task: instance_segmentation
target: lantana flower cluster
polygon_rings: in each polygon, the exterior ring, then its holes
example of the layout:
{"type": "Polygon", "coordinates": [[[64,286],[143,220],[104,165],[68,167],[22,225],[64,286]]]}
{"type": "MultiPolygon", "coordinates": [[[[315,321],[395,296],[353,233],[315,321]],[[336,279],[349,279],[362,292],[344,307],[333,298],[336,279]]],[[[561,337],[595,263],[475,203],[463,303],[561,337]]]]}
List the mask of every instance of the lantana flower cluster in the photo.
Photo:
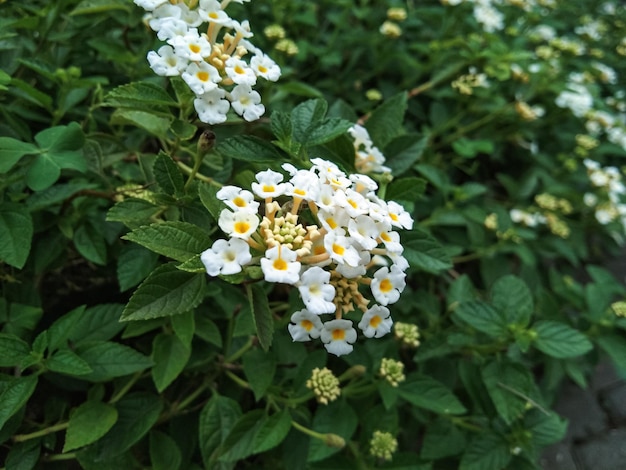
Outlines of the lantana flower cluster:
{"type": "Polygon", "coordinates": [[[390,168],[384,165],[386,159],[382,152],[374,145],[366,128],[360,125],[356,124],[348,129],[348,133],[352,136],[355,153],[355,167],[359,173],[365,174],[372,173],[378,173],[391,172],[390,168]]]}
{"type": "MultiPolygon", "coordinates": [[[[201,121],[210,124],[225,122],[230,107],[247,121],[257,120],[266,111],[259,93],[253,89],[259,77],[274,82],[280,77],[281,71],[278,64],[247,40],[253,36],[248,21],[239,22],[229,17],[225,10],[231,0],[201,0],[197,1],[171,0],[133,0],[147,11],[146,21],[157,34],[158,38],[167,43],[155,51],[149,51],[147,58],[153,71],[159,76],[181,76],[196,96],[194,106],[201,121]],[[252,55],[248,61],[244,60],[248,54],[252,55]]],[[[237,4],[250,0],[232,0],[237,4]]]]}
{"type": "Polygon", "coordinates": [[[587,158],[583,162],[592,185],[598,190],[598,194],[589,192],[584,195],[584,203],[589,207],[594,209],[596,219],[600,224],[606,225],[616,220],[620,220],[626,232],[626,204],[621,200],[626,194],[626,187],[623,182],[621,171],[616,167],[611,166],[603,167],[596,161],[587,158]]]}
{"type": "Polygon", "coordinates": [[[388,306],[396,302],[405,287],[405,271],[408,266],[397,229],[412,229],[413,220],[400,204],[393,201],[385,201],[376,195],[377,183],[368,176],[360,174],[347,175],[333,163],[320,159],[311,159],[312,167],[308,170],[297,169],[287,162],[281,166],[289,175],[288,180],[280,173],[270,169],[258,172],[250,191],[236,186],[223,186],[216,195],[228,207],[221,211],[217,224],[229,238],[216,240],[212,247],[201,254],[201,259],[210,276],[235,274],[247,267],[260,266],[265,281],[292,285],[298,289],[304,307],[291,315],[288,329],[294,341],[321,340],[329,352],[339,356],[350,353],[357,338],[353,322],[344,315],[360,312],[358,327],[366,338],[380,337],[390,332],[393,323],[388,306]]]}

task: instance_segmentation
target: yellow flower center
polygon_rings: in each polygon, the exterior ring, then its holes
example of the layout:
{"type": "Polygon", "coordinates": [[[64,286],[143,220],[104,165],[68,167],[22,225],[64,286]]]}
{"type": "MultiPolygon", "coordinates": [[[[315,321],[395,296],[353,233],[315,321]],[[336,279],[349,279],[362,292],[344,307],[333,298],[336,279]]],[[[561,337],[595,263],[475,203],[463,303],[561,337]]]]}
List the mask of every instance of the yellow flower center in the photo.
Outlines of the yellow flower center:
{"type": "Polygon", "coordinates": [[[358,204],[353,200],[349,199],[346,201],[355,209],[357,209],[358,208],[358,204]]]}
{"type": "Polygon", "coordinates": [[[242,198],[239,196],[238,196],[233,199],[233,203],[238,207],[246,207],[247,205],[246,201],[242,198]]]}
{"type": "Polygon", "coordinates": [[[263,192],[273,192],[275,191],[275,187],[272,185],[263,185],[263,192]]]}
{"type": "Polygon", "coordinates": [[[313,324],[310,320],[304,319],[306,320],[302,320],[301,325],[306,331],[310,331],[312,329],[314,325],[313,324]]]}
{"type": "Polygon", "coordinates": [[[240,221],[242,222],[236,222],[234,225],[234,231],[237,233],[242,234],[247,232],[250,228],[250,224],[247,222],[240,221]]]}
{"type": "Polygon", "coordinates": [[[376,315],[370,319],[370,326],[374,327],[372,328],[377,328],[380,323],[382,322],[382,318],[380,316],[376,315]]]}
{"type": "Polygon", "coordinates": [[[389,242],[391,241],[391,237],[386,232],[382,232],[380,236],[381,239],[387,242],[389,242]]]}
{"type": "Polygon", "coordinates": [[[245,74],[245,70],[239,65],[236,65],[233,70],[238,74],[245,74]]]}
{"type": "Polygon", "coordinates": [[[301,189],[294,189],[294,193],[298,195],[302,196],[306,195],[306,191],[305,191],[301,189]]]}
{"type": "Polygon", "coordinates": [[[205,82],[209,80],[209,73],[205,71],[199,71],[196,75],[199,80],[205,82]]]}
{"type": "Polygon", "coordinates": [[[381,281],[379,286],[381,291],[386,293],[393,289],[393,284],[386,278],[381,281]]]}
{"type": "Polygon", "coordinates": [[[334,341],[340,341],[345,339],[345,330],[341,329],[334,329],[332,332],[332,337],[334,341]]]}
{"type": "Polygon", "coordinates": [[[324,247],[325,246],[319,245],[318,245],[313,248],[313,254],[316,255],[320,255],[327,252],[326,251],[324,247]]]}
{"type": "Polygon", "coordinates": [[[330,228],[334,230],[338,225],[334,218],[330,217],[326,220],[326,221],[330,227],[330,228]]]}
{"type": "Polygon", "coordinates": [[[258,66],[258,71],[261,73],[266,73],[268,70],[265,66],[261,65],[258,66]]]}
{"type": "Polygon", "coordinates": [[[273,267],[277,270],[283,271],[287,270],[288,265],[286,261],[285,261],[281,258],[279,258],[273,261],[273,267]]]}
{"type": "Polygon", "coordinates": [[[389,213],[390,216],[392,220],[397,222],[398,220],[398,216],[394,213],[389,213]]]}
{"type": "Polygon", "coordinates": [[[333,252],[338,255],[343,255],[345,251],[345,247],[342,246],[337,244],[333,244],[332,247],[333,252]]]}
{"type": "Polygon", "coordinates": [[[193,53],[199,53],[201,49],[199,45],[195,44],[191,44],[190,43],[189,48],[193,53]]]}
{"type": "Polygon", "coordinates": [[[217,13],[215,12],[212,12],[208,13],[208,16],[212,19],[218,19],[219,17],[217,13]]]}

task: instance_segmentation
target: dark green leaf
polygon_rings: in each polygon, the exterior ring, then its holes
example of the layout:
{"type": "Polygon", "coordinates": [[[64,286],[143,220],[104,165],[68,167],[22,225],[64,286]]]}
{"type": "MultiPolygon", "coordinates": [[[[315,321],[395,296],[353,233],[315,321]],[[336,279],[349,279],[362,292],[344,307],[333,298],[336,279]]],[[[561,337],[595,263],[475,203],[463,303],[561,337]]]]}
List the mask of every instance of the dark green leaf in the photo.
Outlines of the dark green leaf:
{"type": "Polygon", "coordinates": [[[452,263],[449,256],[444,248],[435,239],[420,231],[413,230],[411,238],[404,242],[405,250],[403,254],[411,266],[411,267],[434,273],[437,273],[452,268],[452,263]]]}
{"type": "Polygon", "coordinates": [[[477,330],[487,334],[494,338],[500,338],[505,337],[508,333],[506,318],[504,318],[504,314],[496,310],[488,304],[484,302],[476,300],[477,301],[468,301],[460,303],[454,311],[453,315],[464,322],[477,330]]]}
{"type": "Polygon", "coordinates": [[[201,229],[195,225],[186,222],[176,221],[169,221],[140,227],[127,234],[122,238],[139,244],[157,253],[182,262],[186,261],[194,256],[203,252],[211,246],[211,241],[208,235],[201,229]]]}
{"type": "Polygon", "coordinates": [[[471,441],[461,459],[459,470],[502,470],[506,468],[512,457],[507,441],[497,434],[484,432],[478,435],[471,441]]]}
{"type": "Polygon", "coordinates": [[[324,117],[327,111],[328,105],[323,99],[312,99],[304,102],[295,107],[291,112],[291,116],[293,135],[294,140],[301,143],[307,142],[310,133],[317,123],[319,123],[324,117]]]}
{"type": "Polygon", "coordinates": [[[24,358],[30,354],[31,347],[23,340],[11,334],[0,333],[0,367],[11,367],[19,365],[24,358]]]}
{"type": "Polygon", "coordinates": [[[16,413],[28,400],[36,388],[37,382],[37,376],[31,375],[12,379],[5,385],[3,390],[0,394],[0,430],[4,426],[8,419],[16,413]]]}
{"type": "Polygon", "coordinates": [[[258,349],[251,349],[243,357],[243,369],[246,377],[254,394],[256,401],[259,401],[264,395],[267,389],[272,383],[276,369],[276,361],[273,355],[258,349]]]}
{"type": "Polygon", "coordinates": [[[219,329],[215,323],[209,318],[205,315],[199,315],[196,321],[196,330],[195,334],[204,340],[218,347],[222,347],[222,342],[221,335],[219,329]]]}
{"type": "Polygon", "coordinates": [[[532,329],[537,335],[534,342],[536,348],[548,355],[560,359],[580,356],[590,351],[593,347],[592,343],[588,340],[586,336],[579,331],[563,323],[552,321],[539,321],[534,324],[532,329]]]}
{"type": "Polygon", "coordinates": [[[403,132],[402,124],[404,120],[404,116],[407,106],[407,94],[404,92],[394,96],[386,101],[377,108],[374,111],[366,122],[365,126],[375,146],[383,150],[391,140],[403,132]]]}
{"type": "Polygon", "coordinates": [[[384,149],[384,154],[386,158],[385,165],[391,168],[393,176],[400,175],[412,167],[416,162],[420,160],[429,141],[429,135],[408,134],[400,136],[393,139],[384,149]]]}
{"type": "Polygon", "coordinates": [[[494,307],[504,313],[507,320],[507,322],[517,324],[525,328],[529,324],[534,308],[532,295],[525,282],[513,275],[507,275],[498,279],[492,287],[491,292],[492,303],[494,307]]]}
{"type": "Polygon", "coordinates": [[[8,137],[0,137],[0,173],[6,173],[25,155],[37,153],[39,151],[38,147],[31,143],[24,142],[8,137]]]}
{"type": "Polygon", "coordinates": [[[131,229],[150,224],[155,222],[156,216],[162,213],[168,207],[155,204],[145,199],[132,198],[127,198],[111,207],[107,213],[106,220],[112,222],[122,222],[131,229]]]}
{"type": "Polygon", "coordinates": [[[459,454],[463,451],[466,445],[466,439],[464,433],[448,419],[440,418],[426,427],[426,431],[420,454],[421,458],[430,460],[434,460],[459,454]]]}
{"type": "Polygon", "coordinates": [[[288,411],[285,409],[269,417],[259,429],[255,437],[254,442],[253,453],[260,453],[271,449],[277,446],[285,439],[291,428],[291,417],[288,411]]]}
{"type": "Polygon", "coordinates": [[[76,350],[77,354],[94,370],[91,373],[81,376],[81,380],[87,380],[96,382],[109,380],[112,378],[127,375],[150,367],[154,364],[151,359],[131,348],[122,344],[111,342],[95,342],[86,344],[76,350]]]}
{"type": "Polygon", "coordinates": [[[622,335],[614,334],[605,334],[597,338],[598,345],[612,360],[616,368],[622,376],[626,376],[626,340],[622,335]]]}
{"type": "Polygon", "coordinates": [[[153,470],[176,470],[180,467],[182,460],[181,452],[175,440],[167,434],[153,430],[150,434],[149,444],[150,458],[153,470]]]}
{"type": "Polygon", "coordinates": [[[217,460],[217,451],[228,435],[236,422],[242,413],[239,404],[230,398],[214,394],[204,407],[200,415],[199,430],[199,444],[204,464],[206,468],[213,468],[212,466],[217,460]]]}
{"type": "Polygon", "coordinates": [[[176,335],[187,348],[191,348],[192,341],[195,331],[195,316],[193,310],[185,313],[171,317],[170,320],[172,327],[176,335]]]}
{"type": "Polygon", "coordinates": [[[50,371],[69,375],[82,376],[90,373],[93,371],[89,364],[75,353],[68,349],[62,349],[57,351],[46,361],[45,365],[50,371]]]}
{"type": "Polygon", "coordinates": [[[132,109],[117,108],[111,116],[111,124],[116,125],[133,125],[142,129],[158,137],[165,138],[173,119],[172,117],[164,117],[156,115],[150,112],[132,109]]]}
{"type": "Polygon", "coordinates": [[[129,12],[131,11],[131,6],[124,0],[82,0],[70,13],[71,16],[106,12],[114,10],[123,10],[129,12]]]}
{"type": "Polygon", "coordinates": [[[386,199],[391,200],[399,201],[416,202],[424,193],[427,183],[425,179],[416,177],[412,177],[408,178],[403,178],[395,180],[387,186],[386,199]]]}
{"type": "Polygon", "coordinates": [[[157,155],[153,168],[153,172],[155,179],[162,191],[170,195],[174,195],[178,197],[182,196],[184,192],[184,181],[182,173],[172,158],[164,153],[162,152],[157,155]]]}
{"type": "Polygon", "coordinates": [[[105,98],[105,103],[110,106],[148,110],[157,106],[177,106],[177,104],[161,86],[148,82],[135,82],[120,86],[110,91],[105,98]]]}
{"type": "Polygon", "coordinates": [[[266,352],[271,345],[274,331],[274,324],[271,311],[269,307],[268,298],[266,293],[261,285],[257,284],[247,284],[246,289],[253,316],[259,343],[266,352]]]}
{"type": "Polygon", "coordinates": [[[183,370],[189,359],[191,351],[177,336],[169,334],[161,333],[154,338],[153,345],[153,354],[154,366],[152,370],[152,377],[159,394],[176,379],[183,370]]]}
{"type": "Polygon", "coordinates": [[[330,141],[345,133],[352,125],[352,123],[346,120],[338,118],[327,118],[317,124],[312,126],[307,135],[306,144],[311,146],[315,145],[319,145],[330,141]]]}
{"type": "Polygon", "coordinates": [[[179,270],[172,264],[167,264],[156,268],[137,289],[126,306],[121,318],[122,321],[149,319],[179,314],[193,309],[204,299],[205,275],[184,272],[179,270]]]}
{"type": "Polygon", "coordinates": [[[33,224],[31,216],[27,209],[23,206],[9,203],[4,203],[0,205],[0,261],[3,261],[10,265],[20,269],[24,266],[30,252],[33,233],[33,224]]]}
{"type": "Polygon", "coordinates": [[[137,285],[149,275],[157,266],[158,254],[139,245],[133,244],[128,244],[123,246],[118,257],[117,274],[120,290],[123,292],[137,285]]]}
{"type": "Polygon", "coordinates": [[[432,411],[439,414],[463,414],[467,410],[454,394],[444,385],[431,377],[425,376],[419,376],[401,383],[399,387],[399,395],[404,399],[416,406],[432,411]]]}
{"type": "MultiPolygon", "coordinates": [[[[358,422],[358,418],[356,413],[346,400],[341,398],[323,407],[318,408],[313,420],[312,427],[315,431],[323,434],[330,433],[340,436],[348,443],[356,429],[358,422]]],[[[340,448],[328,446],[327,444],[319,439],[311,439],[307,462],[314,462],[322,460],[340,451],[340,448]]]]}
{"type": "Polygon", "coordinates": [[[508,424],[512,423],[524,414],[532,388],[533,383],[533,379],[528,370],[521,365],[508,362],[499,362],[493,361],[482,369],[482,376],[488,392],[494,404],[499,416],[508,424]]]}
{"type": "Polygon", "coordinates": [[[106,434],[114,425],[118,418],[118,412],[115,407],[109,404],[93,401],[87,401],[74,410],[71,414],[63,448],[64,453],[87,445],[96,441],[106,434]]]}
{"type": "Polygon", "coordinates": [[[5,466],[6,470],[34,470],[36,467],[39,460],[41,449],[41,439],[33,439],[26,441],[17,443],[11,447],[6,458],[5,466]]]}
{"type": "Polygon", "coordinates": [[[245,414],[239,418],[232,428],[221,447],[219,460],[224,461],[237,461],[245,458],[253,454],[256,437],[259,431],[265,424],[267,420],[267,416],[264,410],[256,409],[245,414]]]}
{"type": "Polygon", "coordinates": [[[198,188],[200,199],[203,204],[209,212],[213,218],[213,219],[217,221],[221,212],[225,207],[225,206],[222,202],[218,200],[216,195],[218,190],[216,187],[208,184],[201,183],[198,188]]]}
{"type": "Polygon", "coordinates": [[[106,265],[107,257],[106,242],[103,234],[99,231],[90,223],[83,223],[75,230],[73,240],[75,246],[78,252],[89,261],[102,266],[106,265]]]}
{"type": "Polygon", "coordinates": [[[50,350],[54,350],[64,345],[68,342],[75,346],[81,345],[87,342],[96,341],[105,341],[110,339],[122,330],[124,326],[118,322],[124,306],[120,304],[100,304],[88,309],[83,306],[77,308],[64,315],[52,324],[48,330],[48,337],[50,350]]]}
{"type": "Polygon", "coordinates": [[[255,136],[245,135],[239,135],[228,138],[217,146],[217,151],[224,156],[237,160],[258,163],[270,163],[282,160],[283,157],[276,147],[264,140],[255,136]]]}

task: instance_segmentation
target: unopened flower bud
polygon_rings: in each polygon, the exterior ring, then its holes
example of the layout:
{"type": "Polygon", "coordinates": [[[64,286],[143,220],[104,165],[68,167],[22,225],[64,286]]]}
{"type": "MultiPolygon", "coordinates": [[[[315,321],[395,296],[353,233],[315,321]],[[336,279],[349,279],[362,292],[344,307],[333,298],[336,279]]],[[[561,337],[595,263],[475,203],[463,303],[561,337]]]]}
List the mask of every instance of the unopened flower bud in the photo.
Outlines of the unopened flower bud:
{"type": "Polygon", "coordinates": [[[336,434],[329,433],[325,435],[325,442],[327,446],[341,449],[341,448],[345,447],[346,444],[345,439],[340,436],[336,434]]]}
{"type": "Polygon", "coordinates": [[[326,404],[337,399],[340,396],[341,390],[339,386],[339,380],[334,375],[330,369],[326,368],[314,368],[311,377],[306,383],[306,387],[312,390],[314,393],[318,402],[322,404],[326,404]]]}
{"type": "Polygon", "coordinates": [[[375,430],[370,443],[370,454],[373,456],[387,461],[392,459],[392,455],[397,449],[398,443],[395,437],[391,433],[375,430]]]}
{"type": "Polygon", "coordinates": [[[388,383],[394,387],[396,387],[405,380],[404,369],[404,365],[401,361],[397,361],[393,359],[389,358],[383,358],[381,364],[380,368],[379,373],[388,383]]]}

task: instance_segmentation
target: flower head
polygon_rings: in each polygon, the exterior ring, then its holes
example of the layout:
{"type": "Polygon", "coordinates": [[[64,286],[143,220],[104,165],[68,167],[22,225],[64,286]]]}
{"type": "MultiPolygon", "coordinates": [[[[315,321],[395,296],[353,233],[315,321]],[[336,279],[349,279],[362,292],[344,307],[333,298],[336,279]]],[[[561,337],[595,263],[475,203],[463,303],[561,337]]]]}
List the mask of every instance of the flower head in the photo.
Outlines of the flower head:
{"type": "Polygon", "coordinates": [[[398,443],[395,437],[390,433],[377,430],[373,433],[372,439],[370,441],[370,454],[373,456],[383,460],[392,460],[392,454],[398,449],[398,443]]]}
{"type": "Polygon", "coordinates": [[[312,390],[314,393],[318,402],[325,405],[332,401],[336,400],[340,396],[341,392],[339,380],[334,375],[330,369],[324,367],[323,369],[317,368],[313,369],[310,379],[306,383],[306,387],[312,390]]]}
{"type": "Polygon", "coordinates": [[[398,387],[399,383],[403,382],[406,378],[404,374],[404,365],[401,361],[397,361],[393,359],[389,358],[383,358],[381,362],[379,373],[388,383],[394,387],[398,387]]]}
{"type": "Polygon", "coordinates": [[[212,247],[201,253],[201,260],[210,276],[216,276],[219,274],[225,275],[234,274],[242,271],[242,266],[248,264],[251,260],[251,256],[249,247],[245,241],[237,238],[228,240],[220,239],[215,241],[212,247]]]}
{"type": "Polygon", "coordinates": [[[321,340],[325,343],[325,347],[329,352],[338,356],[344,355],[352,352],[353,348],[352,343],[356,342],[357,336],[356,330],[352,326],[352,322],[344,319],[336,319],[324,323],[321,333],[321,340]]]}
{"type": "Polygon", "coordinates": [[[300,271],[301,263],[296,261],[297,253],[282,245],[278,245],[268,249],[265,253],[265,257],[261,259],[261,267],[266,281],[273,282],[291,284],[296,284],[300,278],[300,271]]]}
{"type": "Polygon", "coordinates": [[[364,313],[361,320],[358,325],[363,332],[364,335],[369,338],[374,337],[378,338],[385,335],[390,332],[393,322],[390,316],[390,312],[388,308],[378,305],[374,305],[364,313]]]}
{"type": "Polygon", "coordinates": [[[312,313],[305,309],[303,309],[293,313],[291,317],[291,322],[288,326],[288,330],[293,338],[293,341],[297,341],[301,342],[319,338],[323,327],[322,323],[318,315],[312,313]]]}

